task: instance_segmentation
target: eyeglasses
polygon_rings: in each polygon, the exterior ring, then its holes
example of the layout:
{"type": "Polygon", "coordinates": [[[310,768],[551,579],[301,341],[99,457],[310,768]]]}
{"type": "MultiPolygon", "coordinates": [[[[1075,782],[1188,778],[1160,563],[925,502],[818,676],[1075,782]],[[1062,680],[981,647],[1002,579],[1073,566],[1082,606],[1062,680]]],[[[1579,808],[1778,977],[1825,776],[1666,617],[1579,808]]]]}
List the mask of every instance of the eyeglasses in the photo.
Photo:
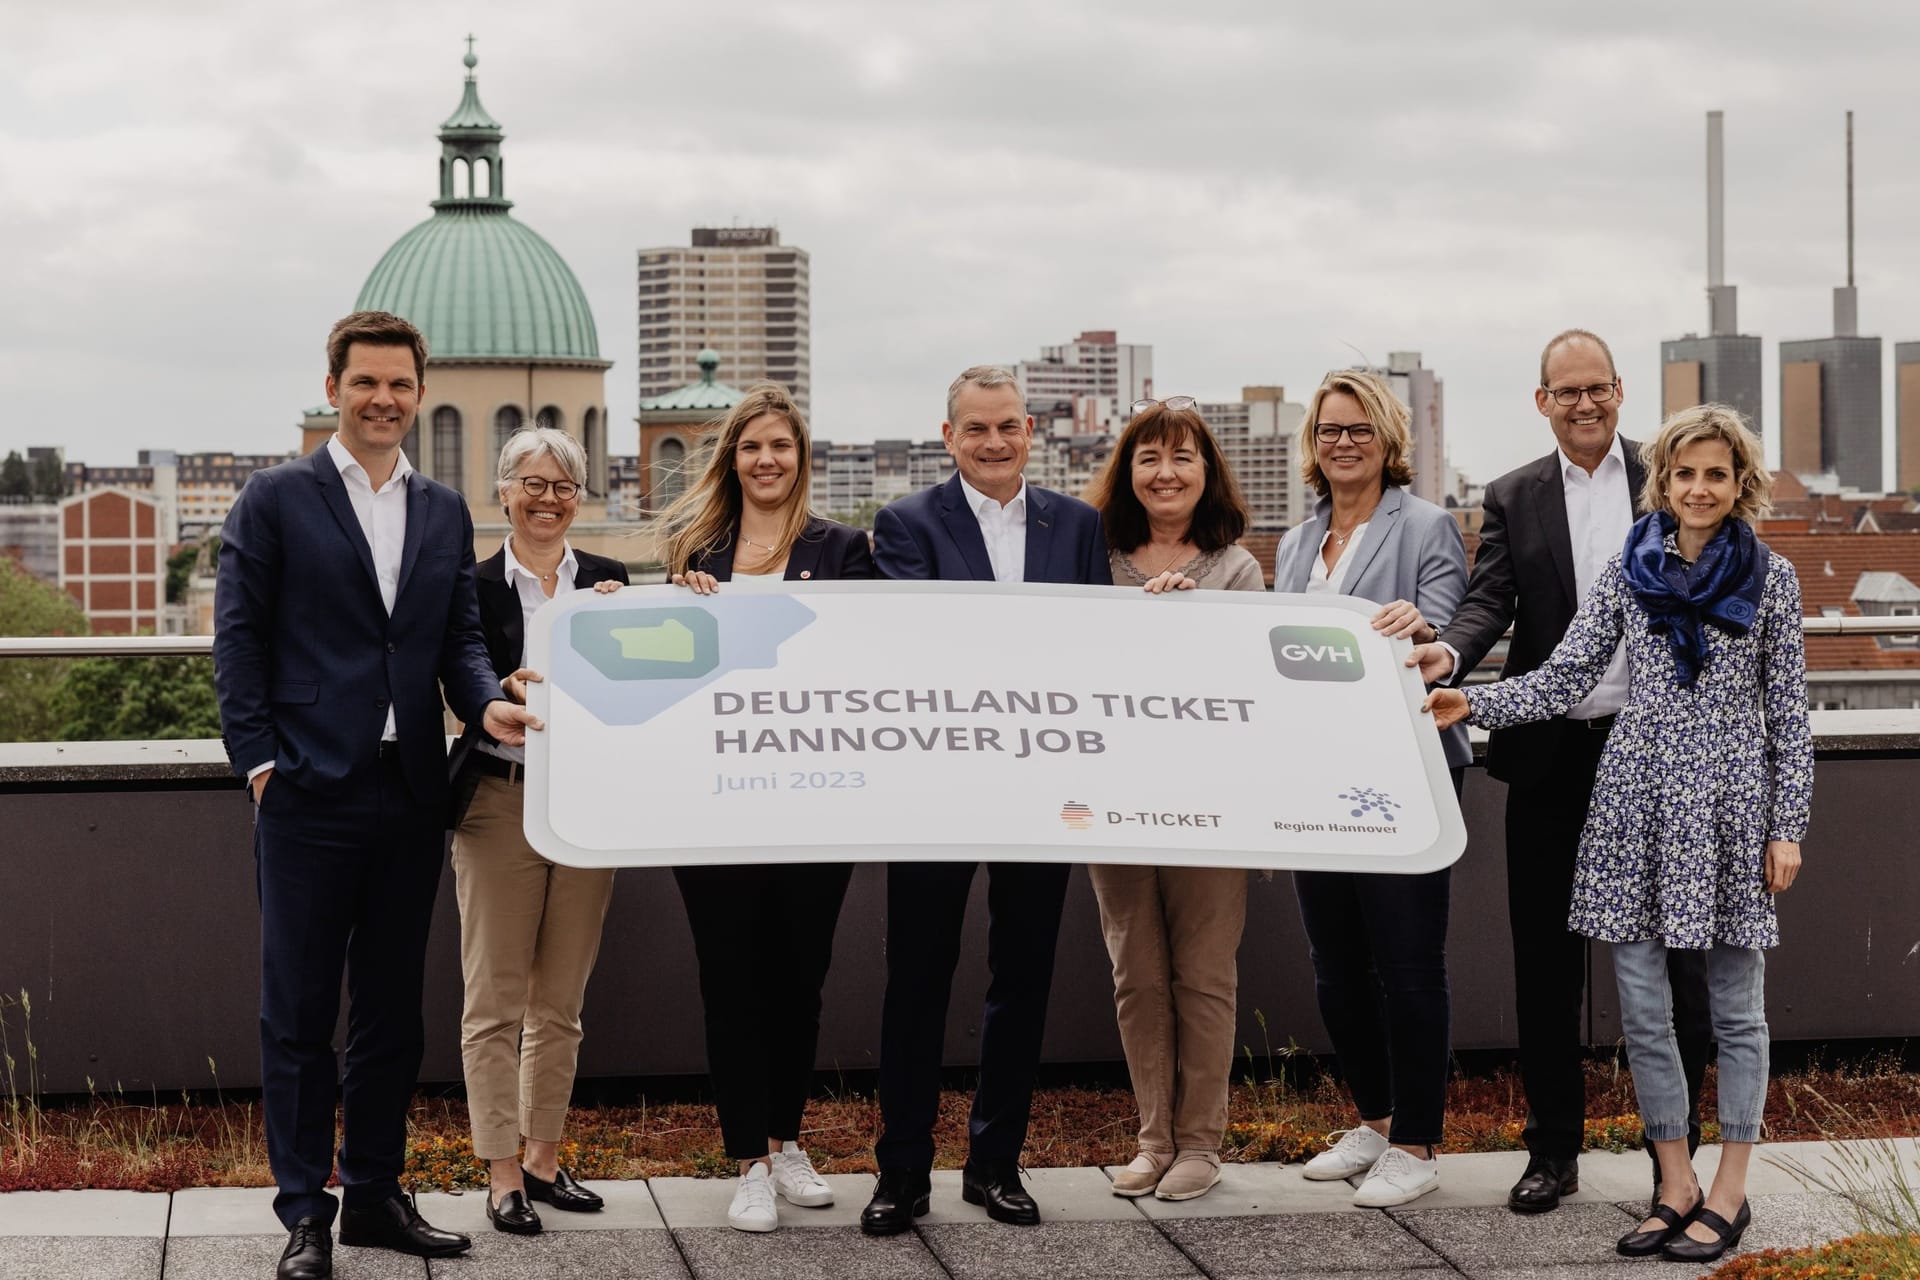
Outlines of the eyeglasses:
{"type": "Polygon", "coordinates": [[[524,492],[534,498],[542,497],[551,490],[555,498],[561,501],[569,501],[579,494],[582,487],[569,481],[549,481],[545,478],[534,476],[519,477],[519,482],[524,492]]]}
{"type": "Polygon", "coordinates": [[[1595,405],[1606,403],[1616,395],[1618,384],[1617,379],[1615,382],[1584,387],[1546,388],[1557,404],[1569,407],[1577,404],[1583,394],[1595,405]]]}
{"type": "Polygon", "coordinates": [[[1163,400],[1151,398],[1144,398],[1134,401],[1130,407],[1131,414],[1137,415],[1158,404],[1171,411],[1191,410],[1196,408],[1198,402],[1191,396],[1175,396],[1163,400]]]}
{"type": "Polygon", "coordinates": [[[1375,435],[1375,428],[1370,424],[1365,423],[1348,425],[1321,423],[1315,426],[1314,431],[1315,439],[1321,443],[1333,444],[1338,442],[1343,434],[1355,445],[1364,445],[1372,441],[1375,435]]]}

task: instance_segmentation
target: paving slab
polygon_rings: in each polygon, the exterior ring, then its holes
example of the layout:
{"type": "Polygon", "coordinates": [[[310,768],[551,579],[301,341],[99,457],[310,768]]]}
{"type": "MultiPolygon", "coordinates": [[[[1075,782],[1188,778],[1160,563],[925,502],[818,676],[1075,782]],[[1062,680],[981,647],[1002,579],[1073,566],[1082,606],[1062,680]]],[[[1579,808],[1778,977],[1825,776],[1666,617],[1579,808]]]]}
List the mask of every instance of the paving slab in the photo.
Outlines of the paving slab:
{"type": "MultiPolygon", "coordinates": [[[[637,1180],[596,1180],[590,1187],[606,1201],[604,1209],[591,1213],[567,1212],[542,1204],[533,1205],[547,1232],[662,1230],[666,1225],[646,1182],[637,1180]]],[[[436,1226],[473,1235],[500,1235],[486,1216],[486,1191],[477,1190],[460,1193],[430,1192],[416,1197],[420,1214],[436,1226]]]]}
{"type": "Polygon", "coordinates": [[[158,1280],[161,1275],[163,1240],[157,1236],[150,1238],[127,1236],[32,1236],[14,1234],[0,1237],[0,1280],[158,1280]]]}
{"type": "Polygon", "coordinates": [[[1043,1275],[1048,1280],[1192,1280],[1203,1275],[1149,1222],[1129,1210],[1130,1220],[1044,1220],[1039,1226],[1017,1227],[990,1222],[923,1225],[918,1232],[952,1280],[1026,1280],[1043,1275]]]}
{"type": "MultiPolygon", "coordinates": [[[[1353,1186],[1341,1181],[1326,1182],[1306,1180],[1299,1165],[1229,1163],[1222,1166],[1222,1181],[1208,1194],[1192,1200],[1171,1202],[1148,1196],[1132,1199],[1136,1209],[1150,1219],[1161,1220],[1201,1217],[1237,1217],[1263,1214],[1365,1212],[1352,1205],[1353,1186]]],[[[1109,1179],[1123,1166],[1117,1166],[1104,1170],[1109,1179]]]]}
{"type": "MultiPolygon", "coordinates": [[[[689,1229],[723,1229],[732,1232],[725,1216],[738,1180],[732,1177],[714,1178],[651,1178],[648,1185],[665,1225],[677,1231],[689,1229]]],[[[832,1205],[813,1207],[795,1206],[775,1196],[780,1228],[857,1228],[861,1212],[872,1195],[876,1179],[870,1174],[822,1175],[836,1195],[832,1205]]]]}
{"type": "Polygon", "coordinates": [[[1613,1259],[1626,1264],[1614,1251],[1617,1239],[1635,1224],[1634,1214],[1613,1204],[1563,1203],[1557,1210],[1535,1215],[1517,1214],[1505,1207],[1431,1208],[1407,1207],[1385,1211],[1451,1264],[1471,1274],[1512,1267],[1587,1264],[1613,1259]]]}
{"type": "Polygon", "coordinates": [[[19,1236],[151,1237],[158,1240],[167,1234],[168,1194],[109,1190],[79,1191],[16,1191],[0,1194],[0,1237],[19,1236]]]}
{"type": "MultiPolygon", "coordinates": [[[[473,1235],[473,1249],[462,1257],[430,1261],[425,1272],[435,1280],[686,1280],[690,1276],[671,1234],[660,1228],[623,1229],[549,1230],[535,1237],[517,1237],[489,1229],[473,1235]]],[[[169,1256],[168,1277],[173,1277],[173,1264],[169,1256]]],[[[336,1267],[336,1280],[346,1279],[336,1267]]],[[[604,1194],[604,1184],[594,1184],[604,1194]]]]}
{"type": "MultiPolygon", "coordinates": [[[[212,1233],[168,1239],[164,1271],[168,1280],[260,1280],[271,1276],[288,1240],[285,1233],[246,1235],[227,1233],[212,1233]]],[[[336,1246],[333,1255],[334,1280],[428,1280],[428,1266],[423,1260],[386,1251],[336,1246]]]]}
{"type": "MultiPolygon", "coordinates": [[[[1109,1178],[1098,1167],[1028,1169],[1023,1174],[1023,1184],[1038,1206],[1043,1224],[1063,1222],[1140,1222],[1140,1214],[1126,1198],[1113,1196],[1109,1178]]],[[[983,1207],[965,1203],[962,1197],[962,1176],[959,1170],[935,1170],[932,1175],[931,1212],[919,1221],[925,1225],[963,1224],[1004,1225],[991,1223],[983,1207]]]]}
{"type": "Polygon", "coordinates": [[[673,1228],[673,1235],[697,1280],[945,1280],[946,1274],[921,1237],[913,1232],[886,1238],[866,1238],[857,1226],[787,1229],[783,1221],[782,1229],[771,1233],[745,1233],[725,1227],[673,1228]]]}
{"type": "Polygon", "coordinates": [[[186,1189],[173,1194],[167,1233],[171,1237],[261,1236],[278,1235],[284,1246],[285,1232],[281,1230],[271,1204],[276,1193],[274,1188],[228,1188],[208,1187],[186,1189]]]}
{"type": "Polygon", "coordinates": [[[1397,1222],[1377,1211],[1273,1216],[1168,1219],[1157,1224],[1212,1280],[1250,1280],[1281,1275],[1375,1272],[1439,1274],[1446,1262],[1397,1222]]]}

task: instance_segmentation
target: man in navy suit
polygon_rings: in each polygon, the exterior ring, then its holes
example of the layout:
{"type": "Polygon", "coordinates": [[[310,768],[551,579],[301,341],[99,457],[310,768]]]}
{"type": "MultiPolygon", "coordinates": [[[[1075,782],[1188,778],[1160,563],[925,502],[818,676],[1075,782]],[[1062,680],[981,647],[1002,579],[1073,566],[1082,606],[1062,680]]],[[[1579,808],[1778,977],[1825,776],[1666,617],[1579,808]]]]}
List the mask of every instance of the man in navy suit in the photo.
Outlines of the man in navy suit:
{"type": "MultiPolygon", "coordinates": [[[[1012,372],[986,365],[963,372],[950,387],[942,438],[959,471],[945,482],[882,508],[875,521],[875,560],[883,577],[898,579],[1111,585],[1108,552],[1099,513],[1078,499],[1025,484],[1033,427],[1012,372]]],[[[881,1175],[861,1223],[867,1234],[890,1235],[911,1229],[913,1218],[928,1212],[946,1014],[975,863],[913,862],[890,865],[888,889],[887,989],[883,1012],[880,1075],[883,1134],[875,1149],[881,1175]]],[[[963,1175],[963,1196],[1000,1222],[1036,1224],[1038,1209],[1020,1184],[1020,1167],[1070,866],[994,862],[988,868],[990,982],[981,1026],[979,1080],[970,1121],[970,1153],[963,1175]]]]}
{"type": "Polygon", "coordinates": [[[421,1004],[426,939],[443,858],[448,789],[441,689],[457,715],[503,742],[520,743],[538,721],[502,697],[483,639],[476,602],[472,521],[459,494],[414,472],[400,448],[414,422],[424,384],[425,340],[410,323],[385,313],[361,312],[337,322],[328,338],[327,398],[339,412],[339,431],[322,449],[251,476],[225,522],[216,594],[216,681],[227,753],[254,798],[257,884],[261,907],[263,1109],[278,1215],[291,1234],[277,1273],[281,1280],[317,1280],[330,1275],[336,1060],[332,1042],[344,969],[350,1000],[338,1169],[344,1193],[340,1241],[434,1258],[466,1251],[468,1237],[428,1226],[401,1192],[406,1113],[423,1047],[421,1004]]]}

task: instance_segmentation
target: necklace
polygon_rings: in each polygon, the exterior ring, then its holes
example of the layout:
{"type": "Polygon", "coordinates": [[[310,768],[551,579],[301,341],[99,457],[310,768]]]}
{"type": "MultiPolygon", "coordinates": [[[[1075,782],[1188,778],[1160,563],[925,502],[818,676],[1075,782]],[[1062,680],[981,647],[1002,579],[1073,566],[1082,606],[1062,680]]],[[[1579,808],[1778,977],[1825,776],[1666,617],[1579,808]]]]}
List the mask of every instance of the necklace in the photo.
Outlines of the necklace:
{"type": "Polygon", "coordinates": [[[1150,579],[1162,575],[1181,563],[1192,558],[1194,553],[1183,543],[1175,552],[1173,557],[1167,561],[1159,570],[1146,576],[1150,579]]]}
{"type": "Polygon", "coordinates": [[[759,542],[747,537],[742,533],[739,538],[743,544],[761,548],[770,555],[778,553],[779,545],[759,542]]]}
{"type": "Polygon", "coordinates": [[[1329,534],[1337,547],[1344,547],[1354,532],[1359,527],[1357,523],[1344,534],[1339,533],[1329,528],[1329,534]]]}

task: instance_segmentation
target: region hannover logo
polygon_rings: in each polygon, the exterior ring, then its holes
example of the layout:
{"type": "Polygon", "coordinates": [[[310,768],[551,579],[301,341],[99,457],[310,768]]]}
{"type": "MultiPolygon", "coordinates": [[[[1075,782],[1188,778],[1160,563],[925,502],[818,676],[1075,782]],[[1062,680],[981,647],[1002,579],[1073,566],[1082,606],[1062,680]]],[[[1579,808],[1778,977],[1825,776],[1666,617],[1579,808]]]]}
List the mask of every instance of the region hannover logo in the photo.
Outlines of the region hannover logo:
{"type": "Polygon", "coordinates": [[[1061,809],[1060,816],[1063,822],[1071,830],[1086,830],[1091,828],[1093,815],[1091,808],[1083,803],[1069,800],[1061,809]]]}
{"type": "Polygon", "coordinates": [[[1271,629],[1270,638],[1275,663],[1279,674],[1291,679],[1309,681],[1355,682],[1364,678],[1364,668],[1357,641],[1353,634],[1343,628],[1307,626],[1279,626],[1271,629]]]}

